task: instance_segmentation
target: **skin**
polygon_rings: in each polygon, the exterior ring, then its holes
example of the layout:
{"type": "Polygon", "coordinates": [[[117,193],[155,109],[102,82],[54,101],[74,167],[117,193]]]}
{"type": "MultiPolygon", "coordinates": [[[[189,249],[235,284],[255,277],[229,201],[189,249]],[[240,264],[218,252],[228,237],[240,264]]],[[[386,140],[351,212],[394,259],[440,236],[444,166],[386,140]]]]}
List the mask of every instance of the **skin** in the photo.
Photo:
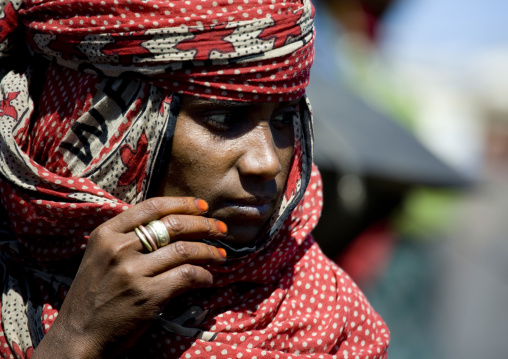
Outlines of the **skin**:
{"type": "Polygon", "coordinates": [[[206,267],[223,263],[226,259],[224,251],[199,241],[201,239],[221,239],[233,245],[243,246],[256,240],[281,197],[290,167],[293,149],[293,132],[292,117],[297,109],[297,103],[265,103],[261,104],[213,102],[196,98],[184,97],[175,132],[171,162],[159,192],[160,196],[140,203],[101,225],[92,232],[78,272],[54,323],[33,354],[33,358],[114,358],[134,344],[158,316],[171,299],[190,289],[208,287],[213,284],[213,277],[206,267]],[[133,229],[156,219],[162,220],[171,237],[171,243],[148,254],[133,229]],[[204,208],[198,198],[205,199],[209,208],[204,208]]]}
{"type": "Polygon", "coordinates": [[[171,161],[159,194],[166,196],[195,196],[206,200],[210,207],[208,212],[209,216],[224,221],[228,226],[228,234],[226,238],[230,245],[239,246],[251,243],[257,238],[280,200],[289,171],[293,152],[294,133],[292,120],[298,105],[298,101],[283,103],[248,103],[219,101],[213,101],[185,96],[175,130],[171,161]]]}

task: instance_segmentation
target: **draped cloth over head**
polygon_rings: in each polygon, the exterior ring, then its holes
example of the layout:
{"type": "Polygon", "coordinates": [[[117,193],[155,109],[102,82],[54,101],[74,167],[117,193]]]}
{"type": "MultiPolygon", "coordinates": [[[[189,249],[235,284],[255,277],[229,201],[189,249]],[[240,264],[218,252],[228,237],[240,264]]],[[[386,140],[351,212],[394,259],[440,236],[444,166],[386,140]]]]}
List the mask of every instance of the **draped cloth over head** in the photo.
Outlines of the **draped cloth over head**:
{"type": "Polygon", "coordinates": [[[300,100],[300,115],[295,118],[295,142],[292,166],[281,203],[261,238],[251,247],[239,250],[234,260],[214,269],[214,288],[190,291],[171,301],[171,305],[128,353],[127,357],[241,358],[295,358],[300,357],[385,358],[389,335],[384,323],[345,273],[324,257],[309,234],[317,222],[322,205],[320,176],[312,163],[312,125],[309,105],[304,95],[313,58],[313,8],[309,1],[242,0],[190,1],[146,0],[0,0],[0,140],[0,193],[3,221],[0,228],[0,279],[1,299],[0,356],[28,358],[51,326],[72,281],[91,231],[122,211],[150,196],[170,156],[171,142],[182,93],[214,99],[263,102],[300,100]]]}

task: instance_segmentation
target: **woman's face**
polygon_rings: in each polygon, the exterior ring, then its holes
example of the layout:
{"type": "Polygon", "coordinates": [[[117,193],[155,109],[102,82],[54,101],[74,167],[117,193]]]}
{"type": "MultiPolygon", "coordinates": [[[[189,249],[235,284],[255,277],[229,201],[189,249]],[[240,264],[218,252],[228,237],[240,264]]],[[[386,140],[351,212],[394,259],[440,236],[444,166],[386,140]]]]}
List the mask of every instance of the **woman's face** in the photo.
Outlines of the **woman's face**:
{"type": "Polygon", "coordinates": [[[281,197],[291,165],[294,139],[293,118],[298,115],[298,101],[278,103],[250,103],[227,101],[217,101],[189,96],[183,96],[182,106],[177,120],[170,163],[168,170],[159,190],[159,195],[170,196],[194,196],[206,200],[209,205],[208,216],[224,221],[228,226],[228,234],[226,240],[232,245],[242,246],[256,240],[275,209],[281,197]]]}

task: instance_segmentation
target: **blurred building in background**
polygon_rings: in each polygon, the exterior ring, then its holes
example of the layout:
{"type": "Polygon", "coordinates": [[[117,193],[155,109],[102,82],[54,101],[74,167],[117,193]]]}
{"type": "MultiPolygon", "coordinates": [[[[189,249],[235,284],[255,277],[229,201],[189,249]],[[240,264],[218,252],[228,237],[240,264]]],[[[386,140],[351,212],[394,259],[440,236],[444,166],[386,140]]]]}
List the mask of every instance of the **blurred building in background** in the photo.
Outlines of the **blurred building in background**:
{"type": "Polygon", "coordinates": [[[505,357],[508,349],[508,255],[508,221],[503,219],[508,197],[508,55],[508,3],[501,0],[320,0],[315,2],[317,20],[316,60],[308,92],[315,113],[316,161],[322,170],[325,189],[325,204],[322,220],[314,234],[323,249],[359,282],[374,306],[384,317],[393,333],[389,358],[484,358],[505,357]]]}

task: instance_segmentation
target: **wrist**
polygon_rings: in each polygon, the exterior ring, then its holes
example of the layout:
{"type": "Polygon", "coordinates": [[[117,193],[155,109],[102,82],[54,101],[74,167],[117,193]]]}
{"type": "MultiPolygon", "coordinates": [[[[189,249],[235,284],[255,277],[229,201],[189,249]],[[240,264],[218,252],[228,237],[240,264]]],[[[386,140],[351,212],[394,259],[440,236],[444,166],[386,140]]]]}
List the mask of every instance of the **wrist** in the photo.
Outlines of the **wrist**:
{"type": "Polygon", "coordinates": [[[95,341],[89,339],[87,335],[79,334],[75,333],[64,325],[58,325],[58,318],[46,334],[43,339],[34,351],[32,359],[79,359],[100,358],[102,357],[100,348],[93,342],[95,341]]]}

